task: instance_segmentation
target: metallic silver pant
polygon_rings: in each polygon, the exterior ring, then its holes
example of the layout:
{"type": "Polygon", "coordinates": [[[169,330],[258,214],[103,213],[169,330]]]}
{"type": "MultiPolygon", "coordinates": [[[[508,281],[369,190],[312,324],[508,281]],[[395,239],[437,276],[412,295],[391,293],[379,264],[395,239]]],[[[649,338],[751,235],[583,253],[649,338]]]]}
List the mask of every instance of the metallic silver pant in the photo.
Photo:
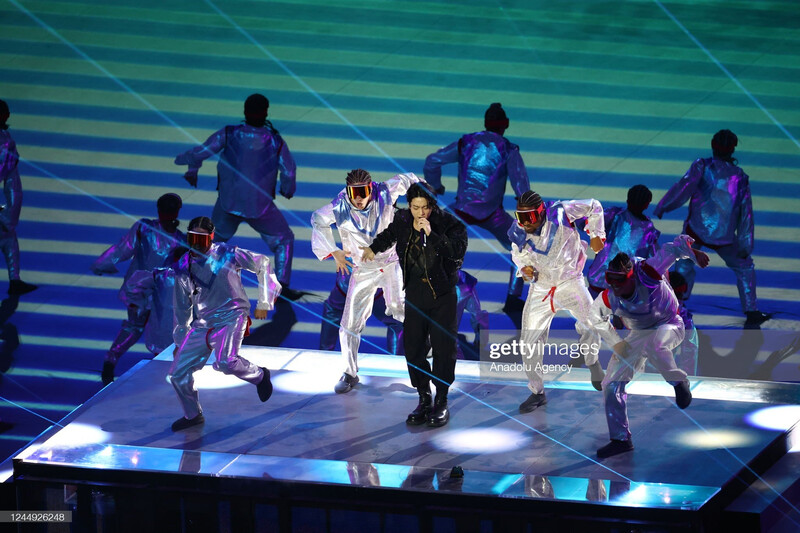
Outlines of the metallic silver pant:
{"type": "Polygon", "coordinates": [[[349,375],[355,377],[358,371],[357,357],[361,338],[361,334],[369,317],[372,313],[375,294],[378,288],[382,288],[386,305],[386,314],[391,316],[400,322],[404,322],[404,303],[405,295],[402,286],[402,274],[399,261],[382,268],[371,268],[357,267],[353,269],[349,285],[339,333],[340,344],[345,365],[345,372],[349,375]]]}
{"type": "Polygon", "coordinates": [[[197,391],[194,386],[193,373],[203,368],[213,349],[216,355],[216,359],[213,365],[214,369],[237,377],[252,384],[258,384],[263,378],[263,372],[260,367],[239,356],[238,352],[248,324],[248,317],[242,314],[230,323],[221,327],[210,329],[192,328],[179,348],[174,360],[168,377],[174,388],[182,405],[186,418],[193,418],[202,412],[197,391]]]}
{"type": "Polygon", "coordinates": [[[605,409],[610,438],[614,440],[629,440],[631,436],[626,408],[627,394],[625,390],[626,384],[631,381],[636,372],[640,372],[644,367],[646,361],[652,364],[665,379],[674,386],[679,382],[687,380],[687,374],[676,366],[672,351],[684,340],[685,334],[683,322],[679,316],[675,316],[672,320],[651,330],[632,330],[625,340],[630,346],[627,358],[623,359],[616,355],[611,358],[602,385],[605,401],[605,409]]]}
{"type": "MultiPolygon", "coordinates": [[[[539,286],[535,283],[530,286],[522,315],[522,339],[528,346],[539,345],[539,349],[529,358],[523,358],[524,367],[529,381],[528,388],[534,393],[540,394],[544,391],[543,376],[536,366],[542,364],[544,352],[542,345],[548,342],[549,329],[556,312],[560,310],[567,310],[576,320],[575,329],[580,336],[579,343],[586,345],[599,347],[600,337],[590,322],[590,313],[592,299],[582,277],[560,283],[556,288],[539,286]]],[[[597,351],[590,351],[584,360],[587,366],[597,362],[597,351]]],[[[568,360],[561,358],[556,363],[567,364],[568,360]]]]}

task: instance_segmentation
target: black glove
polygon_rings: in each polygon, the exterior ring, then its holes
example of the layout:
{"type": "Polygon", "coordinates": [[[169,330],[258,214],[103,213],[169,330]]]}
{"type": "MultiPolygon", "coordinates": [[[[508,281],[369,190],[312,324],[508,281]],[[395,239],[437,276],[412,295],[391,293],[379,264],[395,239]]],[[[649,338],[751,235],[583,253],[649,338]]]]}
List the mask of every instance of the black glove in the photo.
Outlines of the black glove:
{"type": "Polygon", "coordinates": [[[198,179],[198,175],[196,170],[194,172],[190,170],[185,173],[183,177],[192,187],[197,188],[198,179]]]}

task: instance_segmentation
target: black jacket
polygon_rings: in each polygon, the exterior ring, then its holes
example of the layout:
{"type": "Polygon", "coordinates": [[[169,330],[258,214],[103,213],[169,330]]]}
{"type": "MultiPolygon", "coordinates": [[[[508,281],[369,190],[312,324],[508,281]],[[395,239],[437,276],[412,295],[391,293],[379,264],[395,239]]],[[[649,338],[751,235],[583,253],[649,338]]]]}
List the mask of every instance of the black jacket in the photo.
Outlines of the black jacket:
{"type": "MultiPolygon", "coordinates": [[[[434,297],[450,292],[458,283],[458,271],[461,267],[468,243],[466,228],[457,218],[436,208],[430,214],[431,233],[426,239],[427,244],[424,248],[425,267],[428,273],[428,278],[434,297]]],[[[375,237],[370,247],[374,253],[383,252],[395,244],[404,277],[404,286],[407,286],[407,250],[412,237],[416,231],[413,227],[413,217],[408,209],[403,209],[396,212],[393,220],[387,228],[375,237]]]]}

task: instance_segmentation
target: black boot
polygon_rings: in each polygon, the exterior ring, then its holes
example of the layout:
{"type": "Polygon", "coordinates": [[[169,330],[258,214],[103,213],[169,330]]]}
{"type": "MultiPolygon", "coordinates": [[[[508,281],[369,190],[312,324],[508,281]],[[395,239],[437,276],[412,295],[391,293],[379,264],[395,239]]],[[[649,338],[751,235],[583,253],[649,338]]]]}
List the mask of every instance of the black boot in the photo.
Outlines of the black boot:
{"type": "Polygon", "coordinates": [[[104,361],[103,366],[101,373],[101,379],[104,387],[114,381],[114,375],[115,365],[109,361],[104,361]]]}
{"type": "Polygon", "coordinates": [[[419,402],[416,408],[408,415],[406,423],[409,425],[420,425],[426,422],[430,413],[432,404],[432,397],[430,391],[419,392],[419,402]]]}
{"type": "Polygon", "coordinates": [[[428,417],[427,424],[430,427],[440,427],[448,423],[449,417],[449,411],[447,407],[447,392],[443,393],[437,392],[433,407],[428,417]]]}

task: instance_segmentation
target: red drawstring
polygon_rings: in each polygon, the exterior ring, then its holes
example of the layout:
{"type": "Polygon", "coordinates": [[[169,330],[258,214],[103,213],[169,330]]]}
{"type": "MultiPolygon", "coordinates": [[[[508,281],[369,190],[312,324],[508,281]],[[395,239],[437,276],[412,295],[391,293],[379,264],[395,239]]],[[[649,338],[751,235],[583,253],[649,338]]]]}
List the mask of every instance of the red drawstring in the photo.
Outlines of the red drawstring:
{"type": "Polygon", "coordinates": [[[553,300],[556,289],[554,285],[545,296],[542,300],[542,302],[543,302],[549,298],[550,298],[550,304],[552,312],[555,313],[554,304],[553,300]]]}

